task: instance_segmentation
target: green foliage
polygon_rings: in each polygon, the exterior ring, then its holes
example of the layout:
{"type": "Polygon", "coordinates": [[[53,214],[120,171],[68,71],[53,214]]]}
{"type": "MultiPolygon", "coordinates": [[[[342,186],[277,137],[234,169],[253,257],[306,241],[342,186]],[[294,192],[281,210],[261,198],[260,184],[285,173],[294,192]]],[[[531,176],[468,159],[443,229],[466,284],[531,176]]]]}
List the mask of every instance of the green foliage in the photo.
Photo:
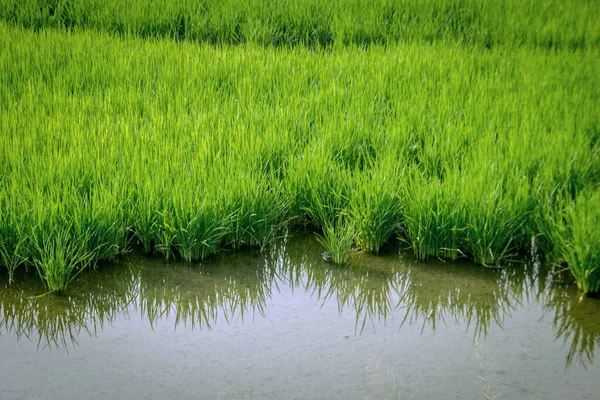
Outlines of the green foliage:
{"type": "Polygon", "coordinates": [[[336,264],[343,264],[348,260],[352,246],[355,237],[354,232],[354,227],[347,220],[343,214],[339,214],[333,221],[326,222],[323,226],[323,233],[316,235],[317,241],[327,250],[323,255],[324,259],[332,262],[336,264]]]}
{"type": "Polygon", "coordinates": [[[381,160],[378,166],[368,173],[363,173],[358,176],[350,200],[349,213],[356,231],[356,241],[359,247],[377,253],[390,237],[399,230],[399,222],[403,221],[402,210],[403,198],[400,192],[400,183],[404,178],[399,170],[401,168],[400,161],[393,159],[381,160]]]}
{"type": "Polygon", "coordinates": [[[577,197],[600,184],[598,19],[592,19],[596,1],[573,7],[568,1],[540,10],[523,2],[456,1],[446,5],[436,1],[381,2],[382,7],[367,6],[358,0],[343,2],[211,2],[160,2],[149,8],[145,2],[48,2],[0,0],[0,248],[0,263],[12,279],[16,271],[37,266],[43,277],[58,264],[67,272],[66,282],[84,266],[115,259],[132,244],[169,259],[202,260],[223,248],[268,247],[282,229],[306,223],[323,232],[320,239],[329,252],[343,261],[352,244],[375,253],[396,234],[418,257],[467,258],[486,265],[497,264],[512,254],[529,250],[532,237],[539,238],[541,252],[560,254],[576,271],[594,269],[593,245],[584,243],[592,206],[577,197]],[[568,247],[552,236],[556,223],[564,227],[568,247]],[[241,46],[215,46],[188,42],[245,43],[241,46]]]}
{"type": "Polygon", "coordinates": [[[143,38],[163,38],[231,45],[250,43],[276,47],[301,46],[312,48],[328,48],[348,45],[362,47],[410,42],[432,43],[437,42],[474,46],[485,49],[503,46],[526,46],[534,48],[576,50],[598,48],[600,41],[599,5],[595,0],[541,0],[530,2],[515,0],[335,0],[326,2],[315,0],[201,0],[12,0],[0,0],[0,19],[15,25],[38,30],[48,28],[72,30],[90,28],[121,36],[132,35],[143,38]]]}
{"type": "Polygon", "coordinates": [[[583,190],[573,202],[568,202],[562,210],[549,217],[553,223],[553,229],[548,233],[555,248],[555,256],[567,263],[568,267],[576,281],[579,289],[583,294],[600,291],[600,233],[598,229],[600,222],[600,190],[596,189],[583,190]]]}
{"type": "Polygon", "coordinates": [[[93,256],[92,252],[87,251],[86,247],[89,237],[87,233],[80,236],[73,236],[66,230],[59,228],[50,232],[46,235],[41,232],[33,231],[31,237],[37,251],[34,260],[35,266],[44,283],[49,290],[60,294],[66,290],[69,283],[84,269],[88,266],[93,256]]]}

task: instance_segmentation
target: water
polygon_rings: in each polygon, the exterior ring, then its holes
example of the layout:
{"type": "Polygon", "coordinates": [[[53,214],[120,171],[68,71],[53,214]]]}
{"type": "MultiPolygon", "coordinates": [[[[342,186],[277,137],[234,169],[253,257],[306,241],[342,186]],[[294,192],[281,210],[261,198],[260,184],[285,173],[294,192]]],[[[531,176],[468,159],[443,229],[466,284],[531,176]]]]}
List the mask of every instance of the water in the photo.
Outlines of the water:
{"type": "Polygon", "coordinates": [[[37,279],[22,280],[8,288],[5,280],[0,282],[0,399],[153,399],[176,398],[211,399],[455,399],[492,397],[502,399],[598,399],[600,369],[593,350],[600,345],[600,299],[581,299],[566,274],[555,274],[534,261],[494,270],[468,264],[416,263],[393,252],[377,256],[354,254],[350,266],[338,267],[322,262],[319,246],[308,236],[283,240],[267,254],[245,251],[223,255],[202,265],[170,263],[134,255],[117,264],[80,277],[62,298],[51,295],[30,299],[44,292],[37,279]]]}

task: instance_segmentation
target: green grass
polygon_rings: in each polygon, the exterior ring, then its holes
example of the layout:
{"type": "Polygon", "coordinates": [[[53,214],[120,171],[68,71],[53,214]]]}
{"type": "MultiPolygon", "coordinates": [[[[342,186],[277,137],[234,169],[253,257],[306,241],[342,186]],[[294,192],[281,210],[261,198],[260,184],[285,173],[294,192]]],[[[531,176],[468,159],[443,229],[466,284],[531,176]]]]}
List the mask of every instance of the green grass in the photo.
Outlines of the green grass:
{"type": "Polygon", "coordinates": [[[34,231],[31,236],[34,245],[37,251],[33,259],[39,275],[50,292],[62,293],[66,290],[69,283],[82,271],[88,266],[94,255],[94,252],[86,251],[86,247],[89,237],[87,234],[80,236],[73,236],[68,233],[68,230],[58,230],[59,228],[44,235],[34,231]]]}
{"type": "Polygon", "coordinates": [[[170,2],[151,8],[116,2],[57,2],[53,16],[7,0],[0,5],[0,144],[0,262],[12,280],[16,270],[37,268],[50,290],[61,291],[81,267],[112,260],[135,246],[168,259],[199,261],[222,250],[251,246],[267,249],[282,230],[308,224],[321,233],[322,243],[342,261],[352,245],[376,253],[391,239],[398,238],[420,258],[469,259],[492,266],[530,248],[532,237],[542,238],[541,252],[564,259],[575,276],[585,276],[582,291],[598,291],[594,234],[594,196],[586,197],[600,182],[600,69],[595,1],[574,8],[573,4],[548,1],[539,13],[520,3],[504,1],[505,9],[486,1],[389,3],[365,13],[361,2],[278,3],[280,7],[252,8],[253,2],[207,4],[194,12],[191,2],[170,2]],[[329,32],[331,45],[314,42],[318,36],[301,32],[307,20],[314,24],[314,32],[329,32]],[[175,40],[171,17],[185,15],[184,41],[175,40]],[[199,16],[206,16],[213,40],[200,35],[199,16]],[[64,268],[63,283],[50,283],[51,270],[64,268]],[[279,41],[267,40],[257,27],[273,30],[279,41]],[[390,25],[378,24],[385,12],[391,13],[390,25]],[[241,46],[214,46],[210,43],[237,43],[241,46]],[[209,21],[219,15],[222,28],[209,21]],[[351,22],[364,13],[363,25],[351,22]],[[244,39],[231,39],[238,30],[244,39]],[[477,29],[486,30],[484,42],[477,29]]]}
{"type": "Polygon", "coordinates": [[[349,223],[343,214],[339,214],[333,221],[328,221],[322,226],[323,234],[317,234],[316,239],[327,250],[323,254],[323,258],[336,264],[344,264],[350,256],[350,252],[355,239],[354,226],[349,223]]]}
{"type": "Polygon", "coordinates": [[[600,233],[598,229],[600,222],[600,189],[587,189],[578,194],[574,201],[569,201],[556,212],[546,217],[552,222],[548,233],[554,249],[554,258],[567,264],[568,267],[576,281],[579,289],[583,294],[600,291],[600,233]]]}
{"type": "Polygon", "coordinates": [[[365,173],[357,174],[349,204],[351,219],[356,228],[356,243],[363,249],[378,253],[381,247],[400,229],[399,224],[402,220],[402,206],[405,200],[400,191],[404,177],[400,159],[389,157],[377,161],[377,165],[365,173]]]}
{"type": "Polygon", "coordinates": [[[411,42],[417,41],[423,43],[446,42],[483,48],[493,48],[501,46],[577,50],[600,47],[600,6],[594,0],[540,0],[529,2],[513,0],[337,0],[324,2],[316,0],[180,0],[0,0],[0,18],[12,24],[38,30],[46,28],[71,29],[90,28],[121,36],[133,35],[144,38],[168,37],[178,41],[183,40],[216,44],[237,44],[252,43],[264,46],[282,47],[299,45],[314,48],[327,48],[350,45],[365,46],[411,42]]]}

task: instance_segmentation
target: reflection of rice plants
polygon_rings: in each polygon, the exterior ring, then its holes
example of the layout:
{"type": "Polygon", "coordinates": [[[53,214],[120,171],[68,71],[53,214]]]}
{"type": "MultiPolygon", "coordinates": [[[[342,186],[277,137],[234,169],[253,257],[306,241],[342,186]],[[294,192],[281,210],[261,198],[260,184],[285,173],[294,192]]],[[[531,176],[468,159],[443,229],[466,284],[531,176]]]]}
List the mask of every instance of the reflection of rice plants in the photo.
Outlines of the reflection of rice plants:
{"type": "Polygon", "coordinates": [[[560,290],[556,290],[548,293],[547,297],[543,297],[547,304],[546,307],[548,313],[553,316],[553,323],[556,330],[556,335],[557,339],[562,339],[569,349],[567,354],[566,365],[568,367],[574,362],[578,363],[585,366],[590,365],[594,362],[594,353],[600,346],[600,325],[597,321],[596,317],[600,311],[600,305],[596,299],[585,299],[579,300],[570,293],[560,290]]]}
{"type": "Polygon", "coordinates": [[[499,271],[479,270],[462,270],[456,269],[450,273],[443,270],[425,272],[415,268],[410,271],[410,281],[422,283],[417,285],[413,284],[406,284],[400,298],[400,303],[406,305],[406,312],[402,324],[421,321],[424,330],[427,326],[435,330],[439,324],[445,325],[449,321],[465,321],[468,327],[472,328],[474,337],[487,336],[490,326],[495,325],[502,326],[505,316],[509,314],[518,302],[519,292],[510,286],[499,271]]]}
{"type": "Polygon", "coordinates": [[[99,273],[91,279],[79,279],[75,284],[79,290],[71,295],[68,300],[61,296],[35,296],[41,289],[41,284],[27,285],[25,289],[12,288],[0,294],[0,333],[5,332],[33,340],[37,339],[39,348],[49,347],[67,351],[71,345],[76,345],[80,334],[95,335],[104,325],[112,322],[120,315],[127,314],[127,308],[137,296],[138,274],[128,268],[120,268],[118,272],[107,274],[99,273]]]}
{"type": "Polygon", "coordinates": [[[276,272],[268,265],[235,267],[230,265],[206,267],[202,273],[183,265],[170,266],[156,265],[146,268],[141,266],[116,268],[112,271],[98,272],[93,276],[87,276],[72,283],[77,289],[68,300],[60,296],[35,296],[39,291],[39,285],[30,286],[26,291],[13,289],[0,293],[0,332],[5,331],[13,333],[18,337],[37,338],[41,347],[49,346],[67,350],[71,343],[76,344],[78,336],[83,333],[93,335],[106,324],[110,323],[120,316],[127,315],[130,309],[138,310],[151,326],[170,318],[176,329],[180,325],[194,329],[208,329],[221,318],[228,322],[264,313],[267,299],[271,292],[276,272]]]}

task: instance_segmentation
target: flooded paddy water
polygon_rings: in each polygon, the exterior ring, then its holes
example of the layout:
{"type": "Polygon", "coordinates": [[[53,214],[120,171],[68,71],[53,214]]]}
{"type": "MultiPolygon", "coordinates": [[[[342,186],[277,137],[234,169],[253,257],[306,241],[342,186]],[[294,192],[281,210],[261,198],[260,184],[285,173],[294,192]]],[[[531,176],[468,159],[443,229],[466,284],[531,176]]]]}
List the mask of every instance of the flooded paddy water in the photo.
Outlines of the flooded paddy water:
{"type": "Polygon", "coordinates": [[[263,399],[429,399],[433,398],[598,399],[600,368],[595,352],[600,345],[600,299],[581,298],[567,274],[558,274],[534,260],[494,269],[468,264],[418,263],[391,250],[381,255],[354,254],[349,265],[339,267],[323,262],[320,247],[311,236],[300,235],[282,240],[266,253],[248,250],[221,255],[201,264],[169,263],[153,258],[132,255],[118,263],[79,276],[64,296],[45,295],[39,279],[22,279],[9,287],[5,277],[0,277],[0,399],[126,398],[263,399]]]}

